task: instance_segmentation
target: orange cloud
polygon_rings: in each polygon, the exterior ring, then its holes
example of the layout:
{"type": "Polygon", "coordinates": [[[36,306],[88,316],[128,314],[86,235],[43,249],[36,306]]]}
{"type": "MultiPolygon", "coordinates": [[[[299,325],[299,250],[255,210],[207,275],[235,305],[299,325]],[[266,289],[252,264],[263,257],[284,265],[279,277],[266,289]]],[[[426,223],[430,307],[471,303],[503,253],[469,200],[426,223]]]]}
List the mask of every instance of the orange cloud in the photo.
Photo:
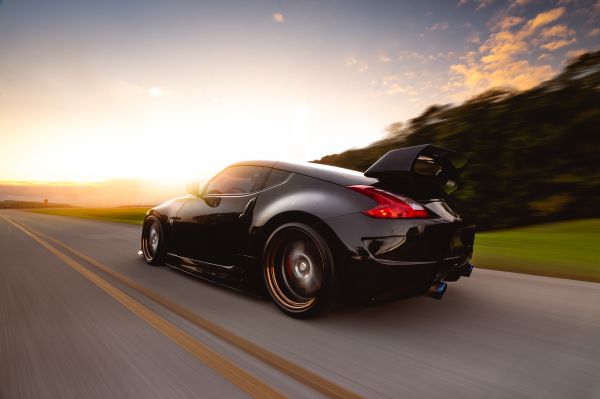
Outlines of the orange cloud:
{"type": "Polygon", "coordinates": [[[516,16],[507,16],[503,18],[502,18],[498,24],[497,26],[502,30],[506,30],[511,28],[512,27],[517,25],[524,21],[524,18],[516,16]]]}
{"type": "MultiPolygon", "coordinates": [[[[472,51],[462,57],[463,62],[451,65],[450,70],[452,76],[450,82],[444,86],[441,90],[453,91],[463,98],[494,87],[511,87],[521,90],[526,90],[553,76],[554,72],[550,65],[538,65],[532,64],[527,60],[519,59],[522,55],[528,53],[532,42],[539,41],[543,38],[565,37],[574,33],[563,25],[557,25],[540,32],[541,28],[559,19],[565,12],[565,8],[559,7],[538,14],[533,18],[529,20],[519,29],[513,29],[525,21],[522,17],[514,16],[507,16],[503,18],[494,26],[493,31],[485,42],[479,47],[478,51],[472,51]]],[[[552,51],[570,44],[574,42],[574,38],[570,40],[560,39],[544,44],[543,48],[552,51]]],[[[542,57],[537,60],[542,60],[549,57],[542,57]]]]}
{"type": "Polygon", "coordinates": [[[284,15],[280,13],[273,13],[272,16],[273,20],[278,23],[283,23],[285,20],[284,15]]]}
{"type": "Polygon", "coordinates": [[[541,46],[541,47],[550,51],[555,51],[563,47],[567,46],[576,42],[576,38],[573,38],[569,40],[563,40],[563,39],[550,42],[541,46]]]}
{"type": "Polygon", "coordinates": [[[578,57],[583,54],[589,51],[585,49],[578,49],[576,50],[568,51],[566,54],[569,59],[572,58],[578,57]]]}
{"type": "Polygon", "coordinates": [[[594,28],[594,29],[590,31],[587,35],[587,36],[594,37],[600,35],[600,28],[594,28]]]}
{"type": "Polygon", "coordinates": [[[566,11],[564,7],[560,7],[538,14],[534,19],[529,20],[523,29],[522,33],[524,36],[528,36],[532,34],[540,27],[548,24],[555,21],[563,15],[566,11]]]}
{"type": "Polygon", "coordinates": [[[574,35],[576,32],[573,30],[564,25],[557,25],[547,28],[545,28],[542,32],[542,37],[564,37],[574,35]]]}

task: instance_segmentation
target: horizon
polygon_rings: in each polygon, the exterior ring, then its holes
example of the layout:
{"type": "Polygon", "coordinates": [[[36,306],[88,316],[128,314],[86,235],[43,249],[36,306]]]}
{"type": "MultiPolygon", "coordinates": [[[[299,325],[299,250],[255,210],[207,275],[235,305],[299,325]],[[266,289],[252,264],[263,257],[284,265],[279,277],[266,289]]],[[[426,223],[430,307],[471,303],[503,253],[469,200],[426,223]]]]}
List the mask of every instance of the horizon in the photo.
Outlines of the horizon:
{"type": "Polygon", "coordinates": [[[158,185],[172,186],[199,177],[205,178],[235,160],[263,158],[308,161],[351,148],[363,147],[386,136],[385,127],[417,116],[432,104],[458,103],[496,86],[526,90],[558,74],[569,59],[583,52],[597,50],[600,37],[600,0],[571,2],[560,0],[551,2],[460,0],[455,2],[407,4],[380,2],[368,5],[353,2],[336,4],[213,2],[195,3],[182,0],[166,5],[159,2],[80,4],[0,1],[0,45],[7,61],[0,66],[0,76],[4,77],[0,94],[0,130],[4,148],[0,160],[0,182],[3,186],[28,182],[32,185],[104,185],[117,180],[153,180],[158,185]],[[152,165],[158,153],[162,164],[152,165]]]}

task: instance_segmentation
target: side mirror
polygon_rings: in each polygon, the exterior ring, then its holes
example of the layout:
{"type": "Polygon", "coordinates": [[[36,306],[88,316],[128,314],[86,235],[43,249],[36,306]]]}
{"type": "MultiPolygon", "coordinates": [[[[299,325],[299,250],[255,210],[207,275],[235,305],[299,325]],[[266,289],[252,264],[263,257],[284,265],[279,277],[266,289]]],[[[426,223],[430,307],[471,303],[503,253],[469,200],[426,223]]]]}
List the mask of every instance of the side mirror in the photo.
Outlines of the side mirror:
{"type": "Polygon", "coordinates": [[[186,191],[187,193],[192,195],[197,196],[200,194],[200,182],[198,181],[192,181],[186,185],[186,191]]]}

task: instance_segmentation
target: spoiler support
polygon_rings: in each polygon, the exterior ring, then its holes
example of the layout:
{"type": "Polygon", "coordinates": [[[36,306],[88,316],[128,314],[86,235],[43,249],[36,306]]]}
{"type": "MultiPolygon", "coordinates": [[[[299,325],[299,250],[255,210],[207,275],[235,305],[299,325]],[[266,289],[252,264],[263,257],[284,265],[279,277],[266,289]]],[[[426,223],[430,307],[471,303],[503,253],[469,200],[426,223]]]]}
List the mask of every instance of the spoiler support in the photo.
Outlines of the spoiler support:
{"type": "Polygon", "coordinates": [[[388,180],[411,177],[418,177],[427,180],[442,186],[446,192],[453,192],[458,186],[458,181],[462,170],[467,162],[467,158],[455,151],[435,146],[428,144],[422,145],[403,148],[389,151],[379,159],[364,172],[365,177],[370,177],[377,178],[381,180],[388,180]]]}

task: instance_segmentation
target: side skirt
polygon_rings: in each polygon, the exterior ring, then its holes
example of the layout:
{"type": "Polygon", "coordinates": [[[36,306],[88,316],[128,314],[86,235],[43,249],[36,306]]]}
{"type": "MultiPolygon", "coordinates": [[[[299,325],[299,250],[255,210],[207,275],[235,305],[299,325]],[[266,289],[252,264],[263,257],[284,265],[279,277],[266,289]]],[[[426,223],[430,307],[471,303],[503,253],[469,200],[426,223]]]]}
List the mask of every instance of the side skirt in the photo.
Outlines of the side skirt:
{"type": "Polygon", "coordinates": [[[169,265],[173,267],[179,268],[190,273],[199,275],[204,277],[230,281],[243,281],[244,269],[231,265],[222,265],[198,260],[178,255],[171,253],[167,253],[168,261],[169,265]]]}
{"type": "Polygon", "coordinates": [[[217,285],[225,287],[247,294],[257,297],[264,297],[264,293],[256,285],[253,281],[246,281],[244,268],[232,265],[230,266],[201,261],[181,256],[171,253],[167,253],[165,263],[169,267],[217,285]]]}

